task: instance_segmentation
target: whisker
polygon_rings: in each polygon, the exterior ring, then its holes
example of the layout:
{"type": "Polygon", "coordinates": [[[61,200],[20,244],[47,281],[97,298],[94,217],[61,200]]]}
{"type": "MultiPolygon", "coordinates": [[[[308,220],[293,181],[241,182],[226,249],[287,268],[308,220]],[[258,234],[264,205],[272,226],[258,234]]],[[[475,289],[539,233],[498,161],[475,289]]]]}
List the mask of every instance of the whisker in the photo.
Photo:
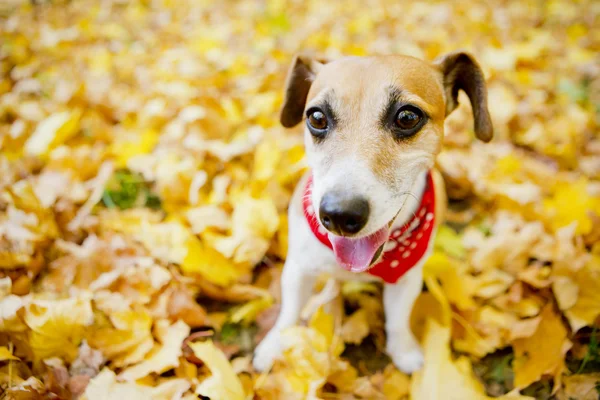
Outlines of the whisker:
{"type": "MultiPolygon", "coordinates": [[[[416,200],[414,201],[419,202],[419,200],[415,194],[410,191],[406,191],[399,194],[398,197],[404,195],[411,196],[416,200]]],[[[405,197],[404,201],[402,204],[398,213],[399,214],[404,207],[408,198],[409,197],[405,197]]],[[[412,213],[412,218],[416,218],[417,216],[416,211],[418,211],[418,206],[412,213]]],[[[410,221],[409,219],[404,225],[407,225],[410,221]]]]}

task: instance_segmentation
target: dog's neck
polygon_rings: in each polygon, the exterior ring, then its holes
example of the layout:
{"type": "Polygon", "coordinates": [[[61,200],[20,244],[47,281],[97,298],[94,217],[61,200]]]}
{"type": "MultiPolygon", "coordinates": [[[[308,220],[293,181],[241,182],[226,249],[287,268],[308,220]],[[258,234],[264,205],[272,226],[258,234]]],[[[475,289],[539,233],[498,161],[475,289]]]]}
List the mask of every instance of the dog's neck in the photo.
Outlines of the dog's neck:
{"type": "Polygon", "coordinates": [[[426,184],[428,171],[426,170],[418,176],[410,190],[412,195],[408,195],[405,203],[393,222],[391,230],[399,228],[403,226],[412,219],[420,204],[422,199],[426,184]]]}

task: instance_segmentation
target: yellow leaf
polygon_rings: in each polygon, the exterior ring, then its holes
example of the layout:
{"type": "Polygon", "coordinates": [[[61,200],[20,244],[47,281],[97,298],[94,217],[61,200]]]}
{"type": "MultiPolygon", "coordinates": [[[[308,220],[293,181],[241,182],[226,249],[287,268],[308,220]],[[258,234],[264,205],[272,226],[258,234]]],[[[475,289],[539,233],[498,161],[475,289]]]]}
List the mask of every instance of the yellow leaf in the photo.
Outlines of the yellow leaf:
{"type": "Polygon", "coordinates": [[[464,258],[466,253],[464,248],[462,242],[461,236],[454,231],[453,229],[446,225],[442,225],[438,228],[435,240],[435,246],[445,253],[453,257],[460,259],[464,258]]]}
{"type": "Polygon", "coordinates": [[[140,363],[123,371],[119,374],[119,378],[127,381],[131,381],[146,377],[148,374],[153,373],[161,374],[170,369],[177,367],[179,364],[179,358],[182,354],[182,344],[184,340],[190,334],[190,328],[186,323],[180,320],[169,327],[167,321],[163,320],[158,322],[159,339],[162,343],[150,356],[140,363]]]}
{"type": "Polygon", "coordinates": [[[334,335],[334,320],[332,315],[325,312],[321,305],[311,317],[309,323],[309,327],[313,329],[317,332],[322,335],[325,340],[326,345],[330,345],[333,341],[334,335]]]}
{"type": "Polygon", "coordinates": [[[215,347],[211,340],[203,342],[190,343],[190,346],[196,357],[203,361],[210,371],[212,375],[204,379],[196,388],[196,394],[208,397],[212,399],[222,399],[241,400],[245,399],[245,393],[241,382],[233,370],[229,362],[221,350],[215,347]]]}
{"type": "Polygon", "coordinates": [[[37,360],[41,360],[52,357],[59,357],[72,362],[77,355],[77,349],[88,327],[93,321],[93,315],[90,300],[78,298],[69,299],[52,301],[34,301],[26,307],[25,321],[31,330],[29,334],[29,343],[37,360]]]}
{"type": "MultiPolygon", "coordinates": [[[[486,400],[491,398],[486,395],[483,385],[474,377],[470,360],[463,356],[453,361],[450,349],[450,328],[441,326],[436,321],[429,321],[426,331],[425,340],[423,344],[425,360],[424,368],[413,375],[410,391],[411,399],[428,400],[486,400]]],[[[499,398],[510,399],[532,399],[524,396],[511,396],[507,395],[499,398]]]]}
{"type": "Polygon", "coordinates": [[[472,278],[467,272],[466,265],[449,258],[444,253],[435,252],[435,257],[431,262],[437,265],[429,268],[435,268],[437,277],[440,281],[445,294],[449,302],[464,310],[474,308],[475,304],[472,298],[475,290],[475,283],[472,278]]]}
{"type": "MultiPolygon", "coordinates": [[[[285,349],[284,354],[284,361],[285,367],[284,374],[287,381],[292,387],[295,392],[307,395],[315,393],[327,380],[328,376],[339,374],[346,376],[353,372],[348,370],[348,364],[336,358],[344,347],[332,348],[330,342],[333,338],[330,329],[333,324],[332,318],[320,310],[314,314],[310,323],[311,327],[292,327],[282,332],[282,338],[285,349]],[[318,325],[319,330],[315,329],[318,325]]],[[[344,379],[337,375],[336,379],[344,379]]]]}
{"type": "Polygon", "coordinates": [[[129,213],[120,213],[114,218],[104,217],[104,226],[118,231],[132,233],[136,239],[143,243],[153,256],[164,261],[180,264],[182,271],[186,274],[199,274],[212,283],[224,286],[230,285],[247,271],[243,268],[239,267],[212,247],[203,242],[188,229],[181,221],[179,217],[173,214],[169,215],[163,223],[153,223],[152,215],[129,213]]]}
{"type": "Polygon", "coordinates": [[[564,311],[572,307],[576,304],[578,298],[579,288],[578,284],[569,277],[565,276],[555,276],[552,283],[552,288],[553,292],[558,304],[559,308],[564,311]]]}
{"type": "Polygon", "coordinates": [[[368,293],[374,295],[376,295],[379,291],[376,284],[370,282],[350,281],[346,281],[348,282],[343,282],[342,287],[342,293],[344,297],[348,297],[354,294],[364,293],[368,293]]]}
{"type": "Polygon", "coordinates": [[[384,371],[383,393],[386,399],[391,400],[400,400],[408,396],[410,389],[410,378],[405,374],[397,370],[393,365],[389,365],[384,371]]]}
{"type": "Polygon", "coordinates": [[[108,368],[104,368],[100,373],[89,382],[83,395],[81,400],[105,400],[116,399],[139,400],[146,400],[153,399],[152,387],[144,386],[131,382],[122,383],[116,381],[116,374],[108,368]]]}
{"type": "Polygon", "coordinates": [[[181,264],[181,268],[184,273],[189,274],[197,273],[212,283],[223,286],[228,286],[237,280],[244,272],[241,268],[237,268],[234,264],[219,252],[211,247],[203,243],[195,236],[190,235],[187,240],[186,245],[186,254],[181,264]]]}
{"type": "Polygon", "coordinates": [[[444,318],[444,308],[434,295],[429,291],[420,294],[415,302],[411,315],[410,323],[411,329],[418,341],[422,343],[424,336],[426,327],[429,320],[432,319],[436,321],[441,325],[445,325],[444,318]]]}
{"type": "Polygon", "coordinates": [[[233,233],[254,235],[265,239],[270,240],[277,231],[279,224],[279,214],[273,200],[267,197],[261,198],[253,198],[249,193],[243,193],[235,205],[235,209],[232,216],[233,233]]]}
{"type": "Polygon", "coordinates": [[[369,327],[366,310],[364,309],[359,309],[350,316],[342,326],[341,336],[345,343],[360,344],[363,340],[369,333],[369,327]]]}
{"type": "Polygon", "coordinates": [[[541,314],[541,320],[535,332],[532,336],[516,340],[512,343],[515,354],[515,358],[513,365],[515,376],[515,387],[523,388],[538,380],[545,374],[549,374],[556,378],[560,376],[564,369],[564,356],[571,346],[571,342],[567,338],[568,332],[562,323],[560,315],[555,314],[551,305],[547,305],[543,310],[541,314]]]}
{"type": "Polygon", "coordinates": [[[253,179],[265,181],[272,178],[276,171],[276,168],[281,158],[282,153],[275,141],[271,139],[262,141],[257,147],[254,156],[253,179]]]}
{"type": "Polygon", "coordinates": [[[279,215],[280,224],[279,222],[279,228],[276,234],[276,243],[272,247],[272,253],[280,258],[285,259],[287,255],[288,249],[288,218],[287,213],[283,212],[279,215]]]}
{"type": "Polygon", "coordinates": [[[79,129],[79,122],[82,112],[79,108],[71,112],[66,111],[64,112],[53,114],[39,123],[36,129],[26,142],[24,147],[25,151],[28,155],[43,156],[58,145],[62,144],[75,135],[79,129]]]}
{"type": "Polygon", "coordinates": [[[10,360],[19,360],[19,358],[13,355],[9,349],[5,346],[0,346],[0,362],[10,360]]]}
{"type": "Polygon", "coordinates": [[[231,322],[236,323],[244,323],[248,324],[254,321],[259,313],[264,310],[270,307],[273,303],[273,298],[270,296],[265,296],[260,298],[252,300],[248,302],[242,306],[236,309],[232,314],[230,318],[231,322]]]}
{"type": "Polygon", "coordinates": [[[588,193],[588,184],[586,179],[582,178],[575,182],[564,182],[557,186],[552,198],[544,201],[543,205],[545,214],[551,227],[556,231],[576,221],[577,225],[576,233],[581,234],[586,234],[591,231],[593,224],[589,213],[593,212],[600,216],[600,199],[588,193]]]}
{"type": "Polygon", "coordinates": [[[134,135],[135,140],[121,141],[116,142],[111,148],[111,152],[116,158],[116,166],[119,168],[123,168],[127,166],[127,162],[132,158],[136,156],[146,154],[152,151],[158,141],[159,136],[159,132],[153,129],[147,129],[139,135],[134,135]]]}
{"type": "Polygon", "coordinates": [[[575,303],[569,307],[570,303],[564,304],[565,300],[563,298],[564,311],[570,323],[572,330],[576,331],[585,326],[591,326],[600,314],[600,256],[594,254],[588,263],[574,274],[574,279],[578,291],[575,303]]]}
{"type": "Polygon", "coordinates": [[[242,122],[243,116],[241,107],[237,101],[229,97],[225,97],[221,102],[221,106],[225,114],[226,119],[229,123],[234,124],[242,122]]]}
{"type": "Polygon", "coordinates": [[[112,361],[113,365],[121,367],[142,361],[147,353],[152,349],[154,342],[151,331],[152,321],[151,317],[145,309],[134,310],[114,313],[109,317],[114,327],[108,327],[92,330],[89,334],[87,339],[91,347],[95,348],[101,351],[105,357],[112,361]]]}
{"type": "MultiPolygon", "coordinates": [[[[455,281],[452,277],[453,272],[447,272],[452,270],[453,266],[448,257],[444,254],[437,251],[434,251],[432,255],[427,260],[423,268],[423,279],[427,285],[427,287],[431,293],[439,303],[442,309],[442,318],[444,325],[449,324],[451,319],[451,314],[450,303],[445,291],[440,284],[438,280],[440,276],[447,276],[452,279],[447,279],[447,281],[450,285],[450,287],[454,286],[455,281]]],[[[461,287],[459,292],[454,294],[456,301],[461,302],[464,300],[468,306],[468,300],[464,296],[465,290],[461,287]]]]}
{"type": "Polygon", "coordinates": [[[492,269],[487,271],[486,271],[473,279],[474,283],[476,286],[474,294],[479,297],[486,298],[490,298],[495,297],[507,290],[514,281],[514,277],[511,275],[499,269],[492,269]]]}

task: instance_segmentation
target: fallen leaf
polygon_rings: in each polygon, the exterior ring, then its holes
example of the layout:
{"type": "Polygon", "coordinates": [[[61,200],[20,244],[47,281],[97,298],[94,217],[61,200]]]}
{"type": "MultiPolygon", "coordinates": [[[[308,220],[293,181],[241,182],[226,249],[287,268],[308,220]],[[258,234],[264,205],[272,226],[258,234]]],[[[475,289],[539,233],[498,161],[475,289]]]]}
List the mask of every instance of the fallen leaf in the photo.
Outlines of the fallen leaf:
{"type": "Polygon", "coordinates": [[[600,373],[594,373],[590,374],[580,374],[563,377],[563,388],[557,392],[557,396],[558,400],[569,400],[573,399],[584,400],[597,400],[600,393],[598,389],[600,384],[600,373]]]}
{"type": "Polygon", "coordinates": [[[26,142],[24,149],[26,154],[39,156],[47,154],[48,151],[60,144],[62,144],[78,132],[79,122],[82,112],[81,110],[76,110],[72,112],[67,111],[50,115],[49,117],[39,123],[36,129],[26,142]]]}
{"type": "Polygon", "coordinates": [[[111,327],[105,327],[91,331],[88,335],[87,339],[91,347],[100,350],[106,358],[110,360],[115,366],[122,367],[140,362],[144,359],[145,355],[152,349],[154,342],[151,332],[152,320],[148,312],[143,309],[118,312],[113,313],[110,317],[111,327]]]}
{"type": "Polygon", "coordinates": [[[243,387],[238,377],[233,371],[227,359],[222,352],[215,347],[211,340],[208,341],[191,343],[190,346],[196,357],[203,361],[210,371],[211,375],[200,382],[195,391],[196,394],[216,399],[224,399],[241,400],[245,399],[243,387]]]}
{"type": "Polygon", "coordinates": [[[160,346],[151,351],[148,357],[141,362],[133,366],[126,369],[119,374],[118,378],[127,381],[133,381],[144,377],[151,373],[161,374],[170,369],[177,367],[179,364],[179,358],[182,354],[182,346],[184,339],[190,334],[190,327],[182,321],[178,321],[169,327],[165,321],[159,321],[157,327],[159,335],[158,338],[161,342],[160,346]]]}
{"type": "Polygon", "coordinates": [[[360,344],[365,337],[369,334],[369,326],[365,309],[360,309],[353,313],[345,322],[342,326],[341,332],[341,336],[345,343],[349,343],[356,344],[360,344]]]}
{"type": "MultiPolygon", "coordinates": [[[[450,330],[431,320],[427,326],[424,343],[425,366],[423,370],[416,372],[413,376],[410,392],[412,398],[425,400],[432,399],[442,399],[446,400],[459,399],[492,399],[485,394],[483,386],[475,377],[472,371],[470,359],[462,357],[452,361],[449,345],[450,339],[450,330]]],[[[513,396],[506,395],[499,398],[512,399],[531,399],[530,397],[517,395],[513,396]]]]}
{"type": "Polygon", "coordinates": [[[515,387],[524,388],[530,384],[539,380],[545,373],[553,376],[557,385],[559,378],[565,367],[564,360],[564,356],[571,346],[571,342],[567,338],[567,331],[562,322],[560,316],[555,313],[551,305],[547,305],[542,311],[541,315],[541,320],[535,332],[531,336],[516,340],[512,343],[515,354],[515,358],[513,365],[515,376],[515,387]]]}
{"type": "Polygon", "coordinates": [[[19,358],[13,355],[11,351],[5,346],[0,346],[0,363],[1,361],[14,360],[19,360],[19,358]]]}
{"type": "Polygon", "coordinates": [[[153,399],[151,387],[139,385],[132,382],[127,382],[123,383],[117,382],[115,373],[107,368],[105,368],[93,379],[89,383],[82,397],[82,400],[106,400],[118,398],[132,400],[144,400],[153,399]]]}
{"type": "Polygon", "coordinates": [[[24,321],[31,330],[29,334],[29,343],[37,360],[41,360],[51,357],[60,357],[72,362],[77,356],[77,349],[94,318],[90,300],[82,298],[73,298],[63,300],[49,301],[35,300],[26,307],[24,321]]]}

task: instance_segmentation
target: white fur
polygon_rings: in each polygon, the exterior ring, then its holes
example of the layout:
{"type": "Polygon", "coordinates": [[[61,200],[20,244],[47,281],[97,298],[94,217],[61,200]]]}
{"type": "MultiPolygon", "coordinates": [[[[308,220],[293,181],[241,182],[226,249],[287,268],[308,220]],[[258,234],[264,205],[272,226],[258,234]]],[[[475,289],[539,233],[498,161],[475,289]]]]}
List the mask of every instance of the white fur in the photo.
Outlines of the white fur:
{"type": "MultiPolygon", "coordinates": [[[[311,230],[302,212],[301,200],[306,179],[303,179],[296,189],[289,210],[289,249],[282,276],[282,301],[280,314],[273,328],[255,350],[253,365],[258,370],[266,370],[270,368],[275,358],[280,357],[282,350],[281,331],[297,323],[302,309],[311,295],[314,282],[318,275],[325,272],[340,280],[376,281],[380,279],[367,273],[354,273],[343,270],[337,264],[332,250],[320,243],[311,230]]],[[[387,351],[397,367],[406,373],[410,373],[420,368],[423,362],[423,356],[420,348],[410,329],[410,316],[413,305],[422,288],[422,267],[431,250],[434,234],[432,236],[426,256],[411,270],[395,284],[384,284],[384,308],[386,315],[387,351]]],[[[395,220],[392,229],[401,226],[412,217],[420,202],[426,182],[426,173],[421,171],[410,190],[417,197],[407,196],[404,205],[395,220]]],[[[358,166],[354,165],[352,169],[354,174],[358,166]]]]}

